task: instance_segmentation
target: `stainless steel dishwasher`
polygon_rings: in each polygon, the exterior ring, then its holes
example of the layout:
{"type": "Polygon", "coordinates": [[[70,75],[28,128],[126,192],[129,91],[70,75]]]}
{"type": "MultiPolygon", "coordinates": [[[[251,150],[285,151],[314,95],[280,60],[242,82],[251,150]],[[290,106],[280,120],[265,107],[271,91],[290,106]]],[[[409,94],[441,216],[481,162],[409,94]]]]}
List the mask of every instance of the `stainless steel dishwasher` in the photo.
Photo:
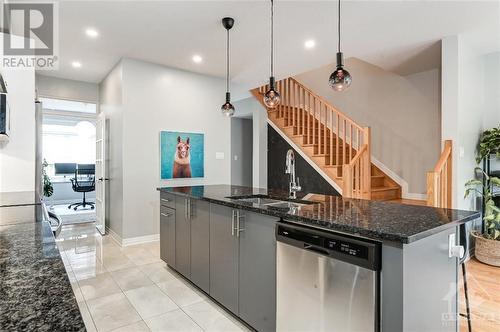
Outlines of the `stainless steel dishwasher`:
{"type": "Polygon", "coordinates": [[[379,331],[379,283],[381,248],[380,243],[361,240],[329,232],[287,224],[279,223],[276,227],[277,251],[277,331],[343,331],[379,331]]]}

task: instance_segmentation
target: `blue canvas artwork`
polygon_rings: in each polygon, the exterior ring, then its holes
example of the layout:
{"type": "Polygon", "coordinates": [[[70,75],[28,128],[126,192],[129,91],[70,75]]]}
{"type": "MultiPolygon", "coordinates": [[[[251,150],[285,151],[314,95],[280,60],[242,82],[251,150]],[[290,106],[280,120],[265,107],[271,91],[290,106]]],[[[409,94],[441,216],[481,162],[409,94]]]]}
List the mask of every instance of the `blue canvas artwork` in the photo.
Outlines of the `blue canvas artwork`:
{"type": "Polygon", "coordinates": [[[204,134],[166,131],[160,131],[160,164],[161,179],[190,178],[200,178],[204,177],[204,134]]]}

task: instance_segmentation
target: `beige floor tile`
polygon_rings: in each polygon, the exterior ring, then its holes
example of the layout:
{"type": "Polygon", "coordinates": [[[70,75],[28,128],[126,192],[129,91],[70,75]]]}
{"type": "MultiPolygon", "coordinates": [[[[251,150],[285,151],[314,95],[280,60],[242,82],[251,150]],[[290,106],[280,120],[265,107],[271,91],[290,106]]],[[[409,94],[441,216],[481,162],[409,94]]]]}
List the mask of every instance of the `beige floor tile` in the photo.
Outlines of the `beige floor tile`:
{"type": "Polygon", "coordinates": [[[205,300],[199,294],[185,284],[179,279],[173,279],[168,281],[157,284],[159,288],[167,294],[178,306],[182,307],[196,303],[205,300]]]}
{"type": "Polygon", "coordinates": [[[88,300],[113,294],[120,293],[121,290],[109,273],[104,273],[98,275],[95,277],[82,280],[78,282],[84,298],[88,301],[88,300]]]}
{"type": "Polygon", "coordinates": [[[79,302],[78,305],[80,312],[86,328],[88,332],[93,332],[97,331],[90,313],[87,306],[85,302],[79,302]]]}
{"type": "Polygon", "coordinates": [[[240,327],[227,317],[214,305],[206,301],[201,302],[197,303],[184,307],[182,310],[186,312],[204,331],[243,331],[240,327]]]}
{"type": "Polygon", "coordinates": [[[173,271],[168,268],[164,262],[159,263],[138,266],[153,282],[158,283],[170,280],[175,279],[176,277],[173,271]]]}
{"type": "Polygon", "coordinates": [[[148,286],[134,289],[124,292],[126,296],[143,319],[151,318],[151,317],[177,309],[179,307],[155,285],[148,286]]]}
{"type": "Polygon", "coordinates": [[[87,266],[83,265],[85,264],[80,264],[79,267],[75,267],[73,268],[73,272],[77,280],[82,280],[92,278],[104,273],[108,271],[103,266],[100,262],[96,264],[90,264],[87,266]]]}
{"type": "Polygon", "coordinates": [[[146,249],[141,246],[132,246],[128,247],[122,248],[122,252],[131,260],[137,265],[143,265],[161,262],[161,259],[150,251],[146,249]]]}
{"type": "Polygon", "coordinates": [[[134,267],[135,265],[132,261],[122,254],[108,257],[104,256],[103,259],[103,264],[105,268],[109,271],[113,271],[127,268],[134,267]]]}
{"type": "Polygon", "coordinates": [[[151,331],[144,321],[143,322],[142,320],[138,322],[133,324],[121,327],[112,331],[113,332],[142,332],[151,331]]]}
{"type": "Polygon", "coordinates": [[[84,302],[85,300],[85,299],[77,282],[75,281],[70,283],[74,294],[77,301],[78,302],[84,302]]]}
{"type": "Polygon", "coordinates": [[[141,318],[134,308],[123,293],[120,293],[94,299],[87,302],[88,307],[97,328],[99,332],[105,331],[104,332],[119,328],[141,321],[141,318]]]}
{"type": "Polygon", "coordinates": [[[203,331],[190,317],[185,314],[182,310],[178,309],[146,320],[146,323],[150,329],[154,332],[166,332],[173,331],[171,332],[190,331],[203,331]]]}
{"type": "Polygon", "coordinates": [[[125,291],[146,286],[152,285],[153,283],[140,269],[136,267],[129,268],[115,271],[111,271],[111,275],[115,281],[123,291],[125,291]]]}

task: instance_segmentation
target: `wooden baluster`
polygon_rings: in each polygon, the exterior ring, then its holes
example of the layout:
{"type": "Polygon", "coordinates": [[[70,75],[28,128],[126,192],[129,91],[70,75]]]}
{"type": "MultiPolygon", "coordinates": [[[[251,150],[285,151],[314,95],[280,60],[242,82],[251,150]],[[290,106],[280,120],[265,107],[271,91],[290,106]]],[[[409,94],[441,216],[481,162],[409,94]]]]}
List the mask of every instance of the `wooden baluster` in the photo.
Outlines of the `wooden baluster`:
{"type": "Polygon", "coordinates": [[[334,148],[333,146],[334,142],[333,138],[334,136],[334,131],[333,133],[334,123],[333,118],[334,114],[331,108],[329,108],[330,124],[330,160],[329,165],[333,165],[334,161],[333,162],[334,148]]]}
{"type": "Polygon", "coordinates": [[[323,132],[322,127],[322,117],[321,113],[322,107],[322,101],[320,100],[318,100],[318,111],[319,115],[318,124],[318,152],[319,154],[323,153],[322,148],[322,136],[323,132]]]}
{"type": "Polygon", "coordinates": [[[349,161],[352,160],[352,156],[353,142],[353,135],[352,130],[353,132],[353,126],[351,122],[349,124],[349,141],[350,139],[349,148],[349,161]]]}
{"type": "Polygon", "coordinates": [[[356,144],[357,142],[356,146],[356,151],[359,151],[360,149],[360,131],[357,127],[356,130],[356,135],[357,133],[356,144]]]}
{"type": "Polygon", "coordinates": [[[316,100],[316,99],[313,95],[312,100],[312,110],[311,108],[312,114],[313,127],[312,134],[312,143],[315,144],[316,144],[316,123],[315,114],[316,106],[315,108],[316,100]]]}
{"type": "Polygon", "coordinates": [[[343,123],[343,140],[342,157],[342,164],[346,164],[346,153],[347,155],[346,143],[347,135],[346,137],[347,127],[347,122],[345,118],[344,117],[342,121],[343,123]]]}
{"type": "Polygon", "coordinates": [[[340,162],[339,157],[340,138],[340,117],[338,113],[336,111],[336,144],[335,142],[336,148],[335,146],[336,152],[336,160],[335,165],[337,165],[338,166],[340,162]]]}
{"type": "Polygon", "coordinates": [[[325,104],[323,104],[324,114],[324,131],[323,136],[324,141],[323,143],[325,156],[327,153],[327,142],[328,124],[328,120],[327,105],[325,104]]]}

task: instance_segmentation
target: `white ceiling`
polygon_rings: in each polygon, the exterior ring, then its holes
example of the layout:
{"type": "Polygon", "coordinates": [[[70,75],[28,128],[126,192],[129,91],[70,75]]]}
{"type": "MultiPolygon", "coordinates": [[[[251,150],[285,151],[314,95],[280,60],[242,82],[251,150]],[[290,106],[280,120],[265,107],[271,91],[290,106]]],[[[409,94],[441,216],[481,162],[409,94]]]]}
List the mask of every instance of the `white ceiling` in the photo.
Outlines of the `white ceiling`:
{"type": "MultiPolygon", "coordinates": [[[[236,21],[232,34],[232,79],[249,87],[265,82],[269,75],[269,1],[61,1],[59,10],[60,68],[55,72],[43,71],[45,75],[99,83],[122,57],[129,57],[210,75],[225,76],[225,31],[220,22],[223,16],[233,16],[236,21]],[[100,36],[93,41],[83,33],[88,26],[99,30],[100,36]],[[201,54],[204,60],[202,64],[194,64],[191,59],[193,54],[201,54]],[[81,61],[83,67],[77,70],[71,66],[73,60],[81,61]]],[[[343,1],[343,50],[346,57],[356,57],[384,68],[404,74],[439,66],[439,40],[445,36],[465,33],[477,33],[483,37],[476,43],[487,52],[500,49],[500,1],[409,1],[343,1]]],[[[336,1],[294,1],[276,0],[275,5],[276,76],[291,75],[334,62],[336,50],[336,1]],[[308,38],[316,39],[316,49],[306,51],[303,45],[308,38]]]]}

